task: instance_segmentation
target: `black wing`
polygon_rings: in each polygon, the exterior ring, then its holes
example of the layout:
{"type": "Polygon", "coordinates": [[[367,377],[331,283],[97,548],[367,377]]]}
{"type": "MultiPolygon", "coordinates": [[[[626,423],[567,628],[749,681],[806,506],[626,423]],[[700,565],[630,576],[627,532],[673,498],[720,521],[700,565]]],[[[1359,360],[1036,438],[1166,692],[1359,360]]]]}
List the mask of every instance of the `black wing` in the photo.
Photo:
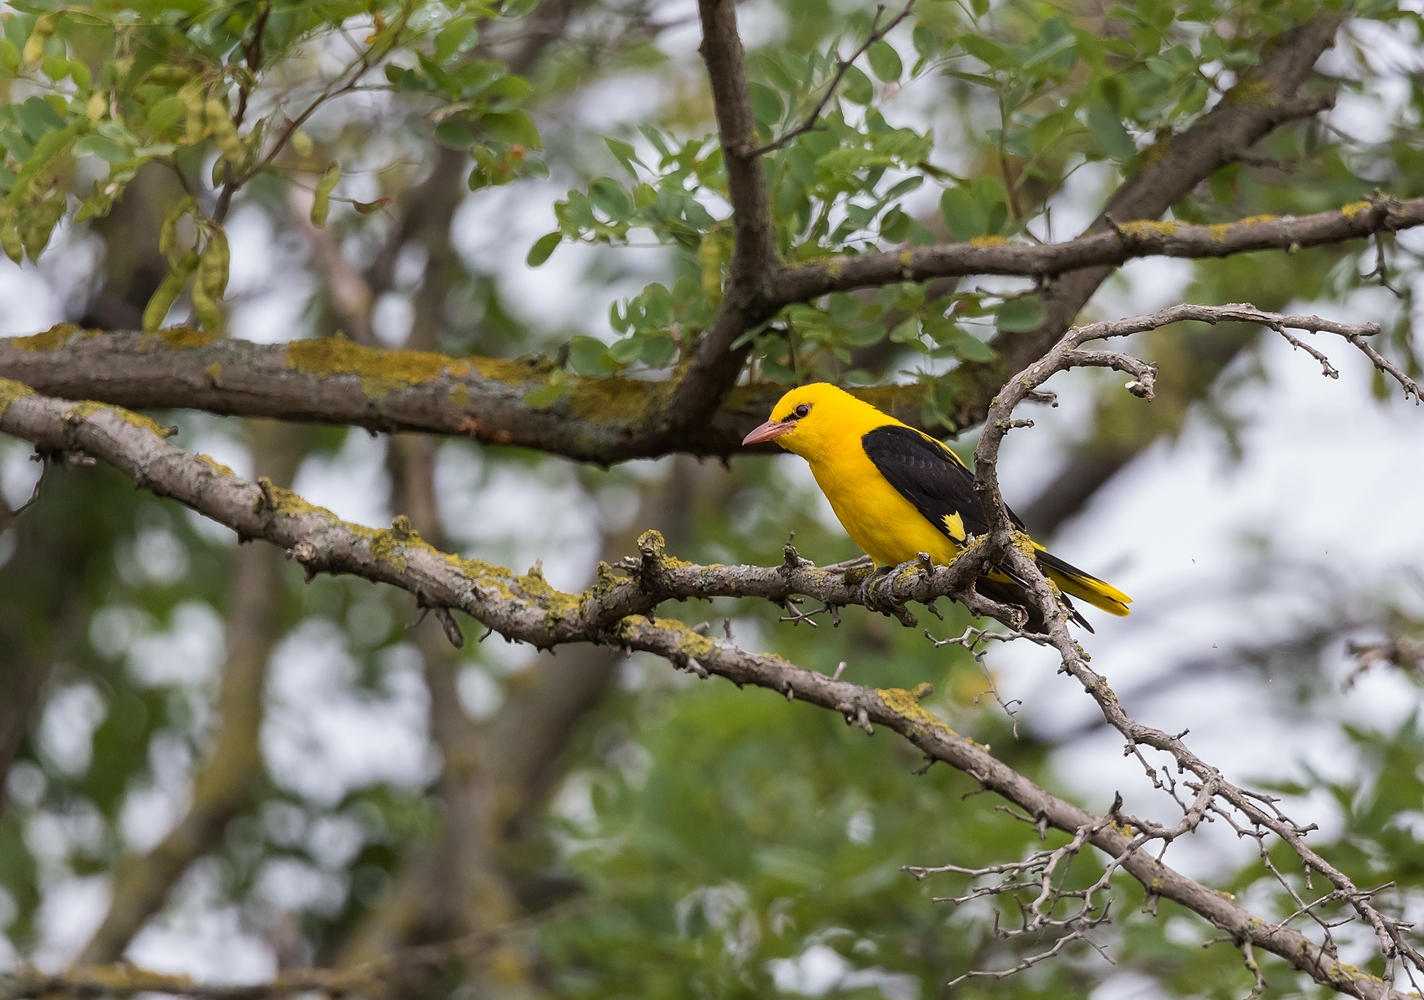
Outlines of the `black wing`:
{"type": "MultiPolygon", "coordinates": [[[[862,436],[862,446],[869,459],[890,484],[941,532],[958,541],[966,540],[950,527],[957,523],[971,536],[987,532],[987,524],[973,486],[974,476],[946,446],[907,427],[887,424],[862,436]]],[[[976,587],[991,599],[1029,607],[1031,603],[1023,592],[1021,579],[1002,583],[982,577],[976,587]]],[[[1045,631],[1041,616],[1030,609],[1030,618],[1025,627],[1034,632],[1045,631]]],[[[1064,595],[1062,599],[1074,620],[1091,632],[1091,627],[1064,595]]],[[[1011,509],[1008,514],[1016,527],[1023,529],[1023,523],[1011,509]]]]}
{"type": "MultiPolygon", "coordinates": [[[[863,435],[862,445],[866,455],[890,484],[941,532],[958,541],[964,541],[950,527],[956,516],[967,534],[977,535],[986,532],[988,526],[973,487],[973,475],[946,446],[908,427],[887,424],[863,435]]],[[[1023,527],[1022,522],[1010,511],[1015,526],[1023,527]]]]}

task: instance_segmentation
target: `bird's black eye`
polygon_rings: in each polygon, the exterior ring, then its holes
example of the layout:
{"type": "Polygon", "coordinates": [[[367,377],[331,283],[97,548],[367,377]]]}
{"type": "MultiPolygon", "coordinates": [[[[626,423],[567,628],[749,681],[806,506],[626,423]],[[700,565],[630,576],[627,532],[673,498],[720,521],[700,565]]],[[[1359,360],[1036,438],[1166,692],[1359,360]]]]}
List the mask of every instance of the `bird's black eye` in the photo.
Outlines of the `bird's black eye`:
{"type": "Polygon", "coordinates": [[[794,411],[794,416],[798,419],[804,418],[808,415],[811,408],[809,404],[804,404],[804,403],[797,406],[794,411]]]}

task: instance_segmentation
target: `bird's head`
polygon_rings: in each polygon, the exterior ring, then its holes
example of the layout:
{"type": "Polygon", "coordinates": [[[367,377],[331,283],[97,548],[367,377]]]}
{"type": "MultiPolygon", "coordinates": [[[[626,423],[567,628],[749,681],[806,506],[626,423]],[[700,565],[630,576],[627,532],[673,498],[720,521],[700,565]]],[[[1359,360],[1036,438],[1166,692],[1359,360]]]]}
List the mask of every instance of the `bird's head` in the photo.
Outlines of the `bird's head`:
{"type": "Polygon", "coordinates": [[[840,388],[827,383],[813,383],[790,390],[775,405],[768,421],[751,431],[743,440],[744,445],[773,441],[787,450],[805,456],[842,434],[846,417],[863,409],[875,411],[840,388]]]}

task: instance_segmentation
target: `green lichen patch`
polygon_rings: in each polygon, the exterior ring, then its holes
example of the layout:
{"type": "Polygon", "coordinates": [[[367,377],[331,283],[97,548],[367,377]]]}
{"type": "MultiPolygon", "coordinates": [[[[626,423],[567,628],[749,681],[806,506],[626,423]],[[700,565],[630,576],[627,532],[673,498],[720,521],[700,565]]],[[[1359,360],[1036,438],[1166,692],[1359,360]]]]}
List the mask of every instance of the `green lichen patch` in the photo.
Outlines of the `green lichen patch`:
{"type": "Polygon", "coordinates": [[[0,417],[3,417],[12,402],[21,397],[34,394],[33,390],[25,384],[9,379],[0,378],[0,417]]]}
{"type": "Polygon", "coordinates": [[[102,412],[107,412],[132,425],[166,438],[167,434],[166,429],[148,417],[120,407],[92,401],[85,401],[74,404],[68,411],[68,416],[78,419],[86,419],[102,412]]]}
{"type": "Polygon", "coordinates": [[[155,343],[164,348],[176,350],[196,349],[207,345],[218,339],[217,334],[190,327],[182,326],[162,329],[143,338],[143,346],[151,346],[155,343]]]}
{"type": "Polygon", "coordinates": [[[62,349],[78,334],[87,339],[102,336],[102,331],[83,328],[74,324],[60,323],[43,332],[25,337],[11,338],[10,343],[14,348],[28,352],[53,351],[62,349]]]}
{"type": "Polygon", "coordinates": [[[1342,206],[1340,211],[1343,216],[1349,219],[1353,219],[1362,213],[1373,207],[1371,202],[1365,201],[1359,201],[1342,206]]]}
{"type": "Polygon", "coordinates": [[[913,737],[923,735],[931,731],[939,731],[949,735],[955,735],[953,730],[937,717],[921,706],[914,692],[898,688],[876,689],[876,693],[890,710],[911,723],[909,735],[913,737]]]}
{"type": "Polygon", "coordinates": [[[973,238],[969,241],[972,247],[980,248],[1003,245],[1007,245],[1008,241],[1003,237],[995,235],[982,235],[973,238]]]}
{"type": "Polygon", "coordinates": [[[1149,239],[1155,237],[1169,237],[1174,235],[1181,229],[1181,223],[1171,220],[1138,220],[1118,224],[1116,228],[1123,235],[1129,238],[1142,239],[1149,239]]]}
{"type": "Polygon", "coordinates": [[[409,351],[387,351],[366,347],[342,338],[330,337],[294,341],[287,348],[286,365],[294,370],[320,378],[352,374],[359,377],[364,395],[374,400],[413,385],[428,383],[444,375],[460,378],[470,374],[472,366],[470,361],[427,352],[409,351]]]}
{"type": "Polygon", "coordinates": [[[233,476],[236,473],[231,468],[219,462],[207,454],[199,453],[195,457],[206,464],[214,471],[223,475],[233,476]]]}
{"type": "Polygon", "coordinates": [[[1270,107],[1277,105],[1278,101],[1269,82],[1265,80],[1252,78],[1240,81],[1223,95],[1223,103],[1230,105],[1256,105],[1270,107]]]}
{"type": "Polygon", "coordinates": [[[563,399],[564,404],[572,415],[600,423],[635,424],[662,409],[667,389],[665,384],[615,376],[604,378],[579,377],[573,380],[573,388],[563,399]]]}

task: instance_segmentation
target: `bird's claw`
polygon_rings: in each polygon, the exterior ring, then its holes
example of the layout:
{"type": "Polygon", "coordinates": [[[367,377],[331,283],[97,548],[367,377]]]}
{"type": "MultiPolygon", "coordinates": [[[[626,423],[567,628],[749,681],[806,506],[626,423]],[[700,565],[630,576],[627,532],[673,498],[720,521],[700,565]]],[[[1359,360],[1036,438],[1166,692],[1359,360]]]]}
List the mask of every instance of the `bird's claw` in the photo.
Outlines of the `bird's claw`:
{"type": "Polygon", "coordinates": [[[860,587],[859,594],[861,602],[868,608],[901,618],[905,612],[905,601],[897,600],[894,594],[895,584],[903,573],[922,569],[920,560],[910,560],[892,567],[879,567],[865,578],[860,587]]]}

